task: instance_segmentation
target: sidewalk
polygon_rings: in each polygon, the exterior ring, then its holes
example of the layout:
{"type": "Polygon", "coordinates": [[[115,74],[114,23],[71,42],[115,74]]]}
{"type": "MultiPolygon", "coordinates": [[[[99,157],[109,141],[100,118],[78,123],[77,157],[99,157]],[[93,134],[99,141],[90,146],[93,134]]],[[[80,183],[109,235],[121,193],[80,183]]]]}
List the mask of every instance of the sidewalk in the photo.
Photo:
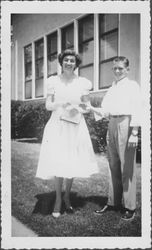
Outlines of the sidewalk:
{"type": "Polygon", "coordinates": [[[14,217],[12,217],[12,237],[35,237],[39,236],[35,234],[37,233],[35,233],[30,229],[26,226],[22,224],[19,220],[14,217]]]}

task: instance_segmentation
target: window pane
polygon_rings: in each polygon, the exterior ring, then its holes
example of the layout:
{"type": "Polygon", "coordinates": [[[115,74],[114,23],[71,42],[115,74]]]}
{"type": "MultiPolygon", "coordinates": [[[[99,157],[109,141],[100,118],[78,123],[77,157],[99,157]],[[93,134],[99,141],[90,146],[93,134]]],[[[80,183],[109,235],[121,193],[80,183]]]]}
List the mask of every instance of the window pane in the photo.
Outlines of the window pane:
{"type": "Polygon", "coordinates": [[[84,18],[79,21],[79,43],[80,43],[87,40],[91,38],[93,38],[94,32],[94,27],[93,16],[92,14],[84,18]]]}
{"type": "Polygon", "coordinates": [[[86,65],[90,63],[93,63],[94,57],[94,41],[89,41],[91,42],[88,42],[84,44],[79,47],[79,52],[82,60],[82,64],[80,65],[86,65]]]}
{"type": "Polygon", "coordinates": [[[57,55],[55,54],[56,55],[48,56],[48,75],[54,74],[57,73],[57,55]]]}
{"type": "Polygon", "coordinates": [[[34,97],[43,97],[43,78],[36,80],[35,89],[35,94],[36,96],[34,97]]]}
{"type": "Polygon", "coordinates": [[[47,51],[48,55],[54,53],[58,52],[57,51],[57,33],[56,32],[48,36],[47,41],[47,51]]]}
{"type": "Polygon", "coordinates": [[[29,82],[25,82],[25,99],[29,99],[32,98],[32,81],[27,81],[29,82]]]}
{"type": "Polygon", "coordinates": [[[112,61],[108,62],[105,63],[101,64],[100,65],[100,77],[99,88],[102,88],[107,87],[111,85],[114,79],[113,73],[112,70],[112,61]]]}
{"type": "Polygon", "coordinates": [[[31,80],[32,78],[32,63],[27,63],[29,64],[25,64],[25,81],[31,80]]]}
{"type": "Polygon", "coordinates": [[[117,56],[118,50],[118,32],[113,32],[115,33],[111,33],[107,35],[106,35],[100,39],[100,62],[102,59],[102,61],[110,58],[113,57],[117,56]]]}
{"type": "Polygon", "coordinates": [[[43,77],[43,59],[36,61],[35,64],[35,75],[36,79],[42,77],[43,77]]]}
{"type": "Polygon", "coordinates": [[[84,68],[80,68],[79,71],[80,76],[85,77],[91,81],[93,84],[93,76],[94,78],[93,71],[94,73],[93,68],[93,66],[91,66],[84,68]]]}
{"type": "Polygon", "coordinates": [[[35,57],[36,59],[40,58],[44,56],[44,46],[43,39],[40,40],[35,43],[35,57]]]}
{"type": "Polygon", "coordinates": [[[25,63],[31,62],[32,60],[32,45],[30,45],[26,47],[25,46],[24,51],[25,63]]]}
{"type": "Polygon", "coordinates": [[[118,14],[101,14],[100,17],[100,34],[102,34],[109,31],[114,29],[118,27],[118,14]]]}
{"type": "Polygon", "coordinates": [[[73,48],[74,46],[74,25],[72,24],[67,27],[63,29],[62,30],[62,50],[64,50],[68,48],[73,48]]]}

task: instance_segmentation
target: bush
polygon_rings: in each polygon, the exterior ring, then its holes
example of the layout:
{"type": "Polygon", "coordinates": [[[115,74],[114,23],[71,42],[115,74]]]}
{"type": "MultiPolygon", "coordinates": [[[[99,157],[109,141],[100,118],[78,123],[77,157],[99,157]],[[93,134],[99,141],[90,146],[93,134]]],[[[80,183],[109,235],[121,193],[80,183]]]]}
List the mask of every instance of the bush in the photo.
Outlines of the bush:
{"type": "Polygon", "coordinates": [[[100,121],[95,121],[94,117],[95,116],[91,113],[85,115],[85,118],[88,128],[92,142],[94,150],[97,153],[106,151],[106,137],[108,125],[108,121],[106,119],[98,120],[100,121]]]}
{"type": "Polygon", "coordinates": [[[138,143],[136,153],[136,161],[137,163],[141,163],[141,128],[139,128],[138,135],[138,143]]]}
{"type": "Polygon", "coordinates": [[[12,139],[19,138],[31,138],[35,137],[39,139],[39,140],[42,138],[43,132],[44,127],[49,118],[51,114],[52,113],[46,110],[44,100],[40,101],[30,101],[26,102],[22,101],[12,101],[11,110],[11,135],[12,139]]]}
{"type": "MultiPolygon", "coordinates": [[[[46,110],[45,106],[45,102],[44,100],[41,100],[37,101],[27,101],[29,102],[21,101],[12,101],[11,106],[11,137],[12,139],[23,138],[34,138],[34,137],[38,139],[38,141],[41,141],[45,125],[50,117],[51,113],[51,112],[46,110]]],[[[95,152],[100,152],[105,150],[106,144],[106,140],[107,122],[104,120],[96,122],[95,121],[93,114],[90,113],[85,115],[85,119],[87,124],[95,152]]]]}

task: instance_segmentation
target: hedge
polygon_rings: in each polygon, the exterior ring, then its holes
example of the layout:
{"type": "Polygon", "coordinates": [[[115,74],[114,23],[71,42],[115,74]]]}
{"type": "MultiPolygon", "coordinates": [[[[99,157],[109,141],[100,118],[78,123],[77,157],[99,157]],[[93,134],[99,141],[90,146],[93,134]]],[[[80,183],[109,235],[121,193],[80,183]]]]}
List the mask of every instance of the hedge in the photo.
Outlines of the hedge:
{"type": "MultiPolygon", "coordinates": [[[[21,101],[12,101],[11,104],[11,138],[13,139],[24,138],[37,138],[38,141],[41,141],[43,134],[44,127],[51,115],[51,112],[46,110],[45,106],[45,102],[44,100],[41,100],[37,101],[27,101],[29,102],[21,101]]],[[[107,121],[103,119],[102,121],[95,122],[94,116],[90,113],[85,115],[85,119],[88,127],[91,138],[95,152],[101,152],[105,150],[106,148],[106,135],[108,122],[107,121]]]]}
{"type": "Polygon", "coordinates": [[[46,123],[51,115],[51,112],[47,111],[45,108],[45,104],[44,100],[40,101],[30,101],[26,102],[22,101],[12,101],[11,104],[11,137],[12,139],[21,138],[32,138],[36,137],[40,140],[42,138],[43,132],[44,127],[46,123]]]}
{"type": "MultiPolygon", "coordinates": [[[[43,134],[44,127],[51,115],[51,112],[46,110],[45,105],[45,100],[39,100],[35,101],[31,100],[33,101],[11,101],[11,138],[13,139],[24,138],[37,138],[37,142],[41,142],[43,134]]],[[[92,142],[94,150],[97,153],[106,151],[106,135],[107,133],[108,121],[105,119],[100,120],[95,122],[94,115],[91,113],[85,115],[85,118],[88,128],[92,142]]],[[[141,132],[139,129],[139,141],[137,151],[137,161],[141,163],[141,132]]],[[[91,101],[93,106],[99,106],[99,99],[95,98],[91,101]]]]}

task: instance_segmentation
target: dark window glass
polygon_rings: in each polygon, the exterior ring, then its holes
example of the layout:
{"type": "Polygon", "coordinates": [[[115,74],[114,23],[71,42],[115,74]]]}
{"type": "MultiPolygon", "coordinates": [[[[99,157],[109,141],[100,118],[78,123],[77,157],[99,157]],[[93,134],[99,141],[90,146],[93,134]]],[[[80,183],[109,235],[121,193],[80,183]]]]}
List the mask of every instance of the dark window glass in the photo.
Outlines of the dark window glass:
{"type": "Polygon", "coordinates": [[[93,58],[94,42],[92,39],[90,42],[86,42],[86,43],[80,45],[79,48],[79,52],[81,56],[82,61],[81,66],[87,65],[91,63],[93,63],[94,58],[93,58]]]}
{"type": "Polygon", "coordinates": [[[43,97],[43,87],[44,83],[43,85],[44,68],[44,43],[43,39],[41,39],[36,42],[35,43],[35,80],[36,78],[35,87],[35,97],[43,97]]]}
{"type": "Polygon", "coordinates": [[[38,60],[36,60],[35,65],[36,79],[44,77],[43,76],[43,70],[44,72],[43,67],[44,63],[43,62],[43,58],[42,58],[38,60]]]}
{"type": "Polygon", "coordinates": [[[57,32],[55,32],[55,33],[48,35],[47,40],[47,74],[48,76],[57,74],[57,32]]]}
{"type": "Polygon", "coordinates": [[[85,17],[79,21],[79,42],[81,43],[91,39],[92,41],[94,30],[93,15],[91,15],[93,14],[89,15],[86,17],[85,17]]]}
{"type": "Polygon", "coordinates": [[[44,83],[43,78],[39,78],[41,79],[36,79],[35,86],[35,93],[36,97],[43,97],[43,81],[44,83]]]}
{"type": "Polygon", "coordinates": [[[25,82],[25,99],[31,99],[32,97],[32,81],[29,81],[25,82]]]}
{"type": "Polygon", "coordinates": [[[113,79],[112,66],[112,62],[114,58],[118,55],[118,14],[100,14],[99,19],[99,53],[100,51],[99,58],[100,63],[99,68],[99,80],[100,78],[99,84],[99,88],[103,88],[107,87],[111,85],[113,79]]]}
{"type": "Polygon", "coordinates": [[[118,28],[118,14],[101,14],[100,17],[100,34],[102,34],[106,32],[110,31],[116,28],[118,28]]]}
{"type": "Polygon", "coordinates": [[[109,62],[106,62],[102,64],[100,64],[100,81],[99,88],[102,89],[100,88],[105,88],[110,86],[113,80],[112,64],[112,61],[107,61],[109,62]]]}
{"type": "Polygon", "coordinates": [[[25,47],[24,52],[25,59],[25,63],[31,62],[32,60],[32,45],[28,45],[30,46],[25,47]]]}
{"type": "Polygon", "coordinates": [[[94,77],[93,71],[94,69],[92,65],[87,67],[81,68],[80,67],[79,73],[81,76],[86,78],[92,82],[93,84],[93,75],[94,77]]]}
{"type": "Polygon", "coordinates": [[[27,46],[24,49],[24,68],[25,76],[24,74],[25,84],[25,97],[24,95],[25,99],[33,98],[32,97],[32,46],[31,44],[27,46]]]}
{"type": "Polygon", "coordinates": [[[72,24],[62,29],[62,51],[69,48],[72,49],[74,48],[74,24],[72,24]]]}
{"type": "Polygon", "coordinates": [[[94,75],[93,71],[94,65],[93,66],[94,56],[94,16],[91,14],[81,19],[78,24],[79,36],[79,53],[81,57],[82,61],[79,71],[80,76],[83,76],[89,79],[93,84],[93,79],[94,75]]]}
{"type": "Polygon", "coordinates": [[[116,56],[117,56],[118,50],[118,33],[117,31],[113,33],[110,33],[102,37],[101,36],[100,43],[100,57],[101,61],[108,60],[106,59],[112,58],[116,56]]]}
{"type": "Polygon", "coordinates": [[[44,44],[43,39],[40,40],[35,43],[35,58],[36,60],[43,57],[44,55],[44,44]]]}

